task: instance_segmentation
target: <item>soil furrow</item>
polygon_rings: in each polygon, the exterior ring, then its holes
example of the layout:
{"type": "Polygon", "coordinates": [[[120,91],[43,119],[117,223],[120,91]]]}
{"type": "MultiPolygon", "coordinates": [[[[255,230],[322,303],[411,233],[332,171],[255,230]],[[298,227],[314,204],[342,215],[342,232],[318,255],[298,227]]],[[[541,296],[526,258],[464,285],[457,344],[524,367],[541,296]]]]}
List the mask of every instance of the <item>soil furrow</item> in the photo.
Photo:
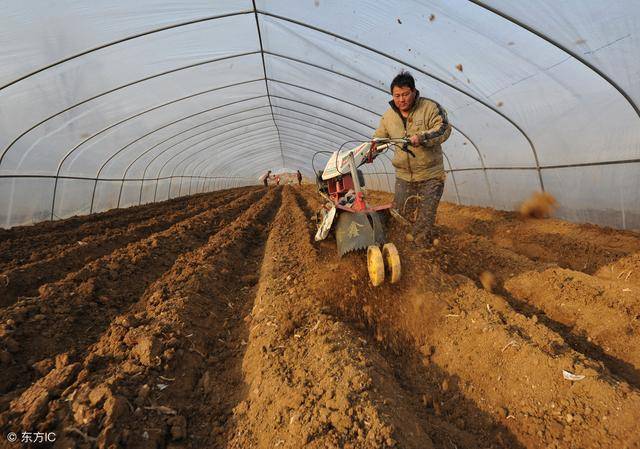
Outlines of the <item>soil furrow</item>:
{"type": "Polygon", "coordinates": [[[609,281],[575,271],[561,269],[550,264],[537,263],[504,248],[494,246],[486,238],[446,229],[441,230],[440,245],[432,250],[433,255],[438,261],[441,268],[448,273],[465,275],[479,284],[494,284],[490,288],[503,295],[515,310],[540,322],[561,335],[571,348],[601,362],[612,372],[636,387],[640,386],[638,375],[639,358],[636,348],[639,342],[637,333],[639,309],[637,287],[618,281],[609,281]],[[606,317],[620,323],[613,329],[609,321],[602,321],[606,317]],[[524,288],[517,289],[517,284],[523,284],[524,288]]]}
{"type": "Polygon", "coordinates": [[[4,415],[5,421],[28,420],[31,426],[54,429],[62,436],[57,445],[61,447],[84,447],[82,433],[99,447],[164,447],[166,442],[182,439],[182,447],[210,447],[222,438],[224,423],[236,404],[229,388],[240,390],[242,386],[241,360],[244,347],[241,343],[246,337],[246,324],[243,319],[250,309],[269,222],[279,207],[280,191],[274,189],[228,224],[211,236],[206,244],[191,252],[183,253],[169,270],[148,288],[135,306],[117,317],[97,342],[90,347],[85,357],[70,360],[55,368],[13,402],[11,411],[4,415]],[[48,388],[64,369],[71,373],[65,381],[65,390],[48,388]],[[47,398],[45,406],[29,407],[44,391],[47,398]],[[249,258],[236,257],[245,253],[249,258]]]}
{"type": "Polygon", "coordinates": [[[105,329],[112,318],[137,301],[148,285],[160,277],[182,253],[192,250],[204,244],[211,234],[221,229],[259,198],[263,196],[265,192],[254,190],[224,206],[204,212],[176,224],[165,230],[94,261],[61,281],[43,286],[38,297],[21,299],[13,305],[0,311],[0,322],[4,322],[0,343],[7,354],[0,382],[0,392],[5,392],[29,384],[38,374],[38,370],[32,366],[40,361],[65,353],[73,354],[84,351],[105,329]]]}
{"type": "Polygon", "coordinates": [[[635,233],[599,227],[588,224],[576,224],[554,219],[541,219],[523,218],[515,212],[499,211],[486,208],[462,207],[447,203],[442,203],[438,223],[459,230],[486,237],[498,246],[523,255],[535,261],[554,263],[562,267],[591,274],[596,273],[600,268],[613,263],[629,254],[640,251],[640,239],[635,233]]]}
{"type": "Polygon", "coordinates": [[[0,284],[0,308],[12,304],[20,296],[35,296],[40,286],[62,278],[68,273],[74,271],[96,259],[112,252],[131,243],[145,238],[154,233],[160,232],[176,223],[187,219],[198,214],[207,209],[233,200],[243,194],[240,192],[234,192],[214,198],[203,199],[196,205],[191,206],[187,210],[174,212],[166,211],[161,214],[140,223],[135,223],[123,228],[108,229],[68,245],[59,245],[53,255],[17,267],[0,273],[0,277],[5,281],[0,284]]]}
{"type": "MultiPolygon", "coordinates": [[[[637,350],[638,304],[637,286],[633,285],[633,262],[623,265],[618,263],[596,273],[597,277],[569,270],[565,277],[562,270],[556,270],[552,264],[537,262],[529,258],[529,253],[505,246],[496,246],[495,237],[491,240],[484,236],[492,233],[477,230],[491,222],[493,229],[503,225],[495,224],[502,215],[513,221],[511,228],[522,234],[524,229],[532,230],[536,226],[549,230],[559,226],[553,221],[549,224],[544,220],[525,220],[517,218],[511,213],[498,212],[483,208],[453,208],[462,218],[445,213],[439,215],[441,222],[461,222],[479,215],[480,219],[471,228],[477,228],[474,235],[448,228],[441,228],[441,245],[434,250],[442,268],[450,274],[462,274],[481,283],[482,278],[505,297],[517,311],[535,319],[561,335],[573,349],[603,363],[610,371],[638,388],[638,354],[637,350]],[[516,289],[518,283],[526,285],[515,294],[502,287],[506,282],[516,289]],[[611,322],[620,323],[611,327],[611,322]],[[620,273],[612,280],[614,273],[620,273]]],[[[629,252],[637,240],[632,233],[624,233],[607,244],[607,237],[614,231],[590,226],[560,222],[560,229],[577,229],[600,245],[612,244],[607,251],[624,246],[629,252]]],[[[608,259],[592,257],[591,271],[608,259]]],[[[557,252],[570,260],[574,253],[561,246],[561,250],[557,252]]],[[[625,259],[632,262],[633,254],[625,259]]]]}
{"type": "Polygon", "coordinates": [[[175,205],[191,203],[205,197],[212,195],[217,195],[222,192],[240,191],[256,187],[240,187],[187,196],[183,196],[163,201],[117,209],[112,209],[102,212],[86,215],[80,215],[58,220],[41,222],[34,226],[30,225],[18,226],[7,229],[0,229],[0,242],[10,241],[15,238],[20,238],[28,236],[36,236],[44,232],[48,232],[54,234],[59,231],[66,232],[72,231],[77,228],[91,226],[99,222],[126,223],[130,221],[134,221],[139,214],[153,213],[153,211],[160,209],[164,206],[171,207],[175,205]]]}
{"type": "MultiPolygon", "coordinates": [[[[355,332],[361,332],[368,345],[389,368],[389,373],[381,384],[386,386],[384,401],[394,405],[390,414],[396,414],[399,407],[403,409],[404,434],[409,435],[409,440],[399,447],[428,447],[431,443],[435,448],[522,447],[514,435],[490,413],[482,409],[464,395],[457,376],[432,363],[424,356],[411,335],[400,323],[389,327],[388,332],[382,331],[382,327],[389,324],[375,325],[378,303],[383,298],[383,304],[391,309],[400,307],[404,313],[413,314],[413,310],[407,311],[403,293],[408,285],[404,279],[397,285],[374,288],[369,284],[366,272],[366,257],[363,253],[348,255],[339,261],[334,240],[319,246],[320,265],[331,266],[337,272],[343,271],[343,275],[329,281],[334,291],[331,296],[325,296],[324,305],[334,316],[355,332]]],[[[412,268],[403,266],[403,277],[409,277],[420,285],[424,282],[422,278],[411,272],[412,268]]],[[[305,199],[311,208],[319,206],[320,202],[306,192],[305,199]]],[[[394,241],[394,229],[388,231],[388,239],[394,241]]],[[[410,254],[411,250],[404,248],[401,254],[410,254]]],[[[323,273],[316,273],[319,278],[323,273]]]]}
{"type": "Polygon", "coordinates": [[[611,264],[601,267],[594,275],[598,277],[607,280],[614,280],[635,285],[636,287],[640,287],[640,252],[635,253],[622,258],[611,264]]]}
{"type": "MultiPolygon", "coordinates": [[[[115,209],[95,214],[75,216],[60,220],[40,222],[35,226],[18,226],[8,229],[1,229],[0,246],[5,250],[20,251],[21,243],[30,238],[45,243],[49,241],[43,237],[43,233],[50,237],[51,241],[61,240],[63,242],[73,237],[80,237],[91,234],[93,230],[99,229],[103,226],[118,226],[127,225],[131,222],[135,222],[140,216],[150,216],[156,211],[162,210],[163,205],[167,208],[178,208],[193,201],[188,197],[182,197],[159,203],[154,203],[150,205],[136,206],[120,209],[115,209]]],[[[4,255],[0,261],[7,262],[4,255]]]]}
{"type": "Polygon", "coordinates": [[[287,189],[267,243],[267,257],[262,267],[257,298],[251,314],[249,338],[243,365],[247,385],[245,398],[234,410],[227,448],[301,448],[367,447],[372,448],[396,447],[389,419],[381,417],[382,409],[375,401],[378,394],[372,391],[372,380],[366,363],[367,349],[344,325],[322,312],[321,303],[311,294],[307,284],[314,282],[307,271],[316,264],[315,251],[308,240],[307,220],[296,202],[291,189],[287,189]]]}
{"type": "MultiPolygon", "coordinates": [[[[428,413],[454,425],[456,429],[476,435],[479,442],[516,447],[518,443],[528,447],[563,447],[551,445],[556,441],[565,441],[568,447],[602,447],[600,441],[612,440],[623,447],[640,438],[627,412],[640,405],[640,398],[626,383],[616,383],[599,363],[571,350],[563,339],[540,324],[514,312],[506,301],[477,288],[469,280],[451,278],[435,269],[429,274],[443,281],[429,287],[425,285],[388,296],[377,292],[344,308],[344,316],[367,323],[372,335],[392,352],[399,354],[396,364],[409,381],[414,398],[421,398],[428,413]],[[587,376],[585,380],[575,384],[562,378],[562,370],[587,376]],[[618,432],[614,436],[607,426],[598,426],[602,417],[615,421],[618,432]],[[410,361],[417,359],[425,366],[425,370],[412,370],[410,361]],[[450,292],[442,291],[443,287],[452,288],[450,292]],[[499,430],[500,424],[509,431],[499,430]],[[515,435],[516,441],[510,440],[510,435],[515,435]]],[[[458,447],[478,447],[450,430],[444,435],[432,435],[432,440],[444,443],[450,437],[458,447]]]]}
{"type": "MultiPolygon", "coordinates": [[[[640,252],[640,236],[633,232],[601,227],[586,223],[578,224],[551,218],[544,219],[526,218],[516,212],[495,210],[490,208],[466,206],[460,206],[450,203],[440,203],[437,224],[473,235],[485,237],[494,245],[514,252],[536,262],[556,264],[561,267],[599,276],[606,277],[630,274],[631,282],[637,282],[640,277],[640,264],[637,259],[640,252]],[[630,259],[636,261],[625,266],[624,261],[630,259]],[[634,267],[639,268],[634,276],[634,267]]],[[[369,193],[373,202],[382,203],[393,199],[392,193],[374,191],[369,193]]]]}
{"type": "Polygon", "coordinates": [[[232,198],[240,195],[245,191],[237,189],[232,189],[193,197],[177,199],[145,206],[138,206],[121,210],[122,215],[114,215],[113,211],[104,213],[105,217],[100,220],[92,219],[93,215],[85,217],[76,217],[58,222],[40,223],[37,228],[42,228],[39,233],[34,233],[32,228],[24,228],[30,231],[19,233],[20,228],[12,229],[6,232],[16,231],[16,235],[0,243],[0,270],[4,271],[37,261],[60,253],[70,246],[74,246],[88,238],[105,233],[119,230],[123,232],[133,225],[137,225],[158,218],[164,218],[164,214],[187,212],[193,215],[207,207],[207,203],[214,205],[217,201],[224,200],[228,201],[232,198]],[[53,231],[47,230],[45,225],[55,223],[58,229],[53,231]],[[86,218],[84,222],[79,220],[86,218]]]}
{"type": "MultiPolygon", "coordinates": [[[[334,236],[315,243],[315,213],[323,202],[313,186],[254,187],[191,197],[171,202],[0,232],[0,247],[10,249],[9,264],[48,279],[61,278],[36,290],[38,281],[28,281],[29,296],[0,309],[0,431],[54,431],[59,439],[53,447],[81,449],[128,447],[167,449],[211,447],[232,449],[259,448],[361,449],[594,448],[640,448],[640,359],[638,335],[640,318],[640,235],[557,220],[521,219],[515,214],[441,204],[437,242],[423,249],[406,240],[406,230],[392,219],[386,233],[400,251],[403,275],[398,284],[370,285],[364,252],[338,257],[334,236]],[[32,238],[33,247],[14,248],[32,238]],[[45,232],[53,233],[46,249],[45,232]]],[[[389,201],[389,193],[369,192],[374,201],[389,201]]],[[[12,278],[0,276],[0,286],[19,280],[14,270],[12,278]]],[[[13,446],[0,437],[0,448],[13,446]]]]}
{"type": "MultiPolygon", "coordinates": [[[[336,307],[344,317],[356,323],[365,323],[374,338],[394,353],[401,355],[397,364],[408,377],[415,396],[423,395],[423,401],[431,415],[447,416],[447,422],[472,434],[485,443],[494,438],[494,444],[510,446],[509,434],[514,435],[519,443],[527,447],[602,447],[612,444],[630,447],[640,439],[632,411],[640,404],[640,396],[627,383],[615,381],[601,363],[572,350],[564,339],[541,324],[516,312],[504,298],[479,289],[465,277],[448,275],[440,270],[440,265],[453,263],[436,252],[416,252],[401,241],[399,245],[404,262],[404,279],[396,286],[384,286],[370,293],[365,282],[333,283],[336,298],[351,298],[343,301],[336,299],[336,307]],[[481,419],[468,419],[478,415],[478,410],[491,417],[490,422],[504,426],[509,432],[498,430],[492,435],[483,430],[491,427],[481,419]],[[587,376],[583,381],[573,383],[562,378],[562,369],[587,376]],[[427,368],[425,373],[412,374],[410,361],[418,359],[427,368]]],[[[474,447],[450,432],[439,439],[432,433],[432,440],[445,446],[448,437],[459,447],[474,447]]],[[[352,278],[367,279],[363,265],[353,264],[360,272],[352,278]]],[[[492,260],[486,267],[507,266],[499,260],[492,260]]],[[[464,245],[467,252],[477,257],[474,246],[464,245]]],[[[517,266],[511,266],[516,271],[526,271],[517,266]]],[[[519,258],[525,264],[532,263],[525,258],[519,258]]],[[[448,243],[444,237],[441,247],[448,243]]],[[[510,261],[519,259],[513,254],[510,261]]]]}
{"type": "Polygon", "coordinates": [[[532,304],[537,310],[537,318],[550,318],[569,331],[562,332],[566,339],[573,338],[571,344],[586,354],[603,360],[610,369],[636,387],[640,389],[640,298],[638,287],[615,281],[606,283],[601,280],[576,271],[556,268],[539,273],[526,273],[510,279],[505,283],[504,288],[511,296],[512,300],[526,307],[532,304]]]}

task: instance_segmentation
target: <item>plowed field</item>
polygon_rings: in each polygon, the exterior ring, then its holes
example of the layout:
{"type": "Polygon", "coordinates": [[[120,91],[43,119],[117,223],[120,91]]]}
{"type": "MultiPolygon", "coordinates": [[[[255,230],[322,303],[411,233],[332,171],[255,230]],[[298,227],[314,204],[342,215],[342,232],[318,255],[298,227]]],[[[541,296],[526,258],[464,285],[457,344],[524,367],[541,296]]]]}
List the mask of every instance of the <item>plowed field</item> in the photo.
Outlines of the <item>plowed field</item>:
{"type": "MultiPolygon", "coordinates": [[[[54,432],[56,442],[32,447],[81,448],[410,448],[640,448],[640,238],[638,234],[548,219],[523,219],[512,213],[442,204],[438,216],[439,238],[431,248],[419,248],[405,240],[402,226],[390,222],[389,237],[399,247],[404,273],[399,284],[371,287],[362,252],[338,259],[334,239],[315,244],[312,218],[320,202],[311,186],[234,189],[85,217],[0,231],[0,448],[28,447],[5,439],[10,432],[54,432]],[[562,372],[580,376],[569,381],[562,372]]],[[[376,203],[390,199],[388,194],[374,193],[376,203]]]]}

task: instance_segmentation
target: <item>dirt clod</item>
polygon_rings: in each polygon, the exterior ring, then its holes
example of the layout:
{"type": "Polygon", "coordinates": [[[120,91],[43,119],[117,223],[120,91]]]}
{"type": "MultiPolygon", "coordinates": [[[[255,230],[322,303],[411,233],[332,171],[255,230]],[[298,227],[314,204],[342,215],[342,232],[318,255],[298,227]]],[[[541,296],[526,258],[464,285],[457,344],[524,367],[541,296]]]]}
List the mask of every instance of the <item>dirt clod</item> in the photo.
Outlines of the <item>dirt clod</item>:
{"type": "Polygon", "coordinates": [[[93,389],[89,394],[88,397],[90,403],[92,407],[100,406],[102,403],[104,401],[111,396],[111,391],[109,387],[105,384],[101,384],[93,389]]]}
{"type": "Polygon", "coordinates": [[[174,441],[183,439],[187,437],[187,422],[185,417],[178,415],[179,416],[174,416],[168,419],[167,422],[170,427],[170,431],[171,437],[174,441]]]}
{"type": "Polygon", "coordinates": [[[490,292],[495,288],[496,284],[496,279],[494,275],[490,272],[488,271],[484,271],[480,274],[479,279],[481,284],[484,289],[490,292]]]}
{"type": "Polygon", "coordinates": [[[152,336],[145,335],[140,337],[135,347],[133,348],[132,353],[137,356],[138,360],[145,366],[155,366],[158,362],[158,357],[162,350],[162,346],[159,340],[152,336]]]}
{"type": "Polygon", "coordinates": [[[553,196],[547,192],[535,192],[530,198],[521,204],[520,209],[520,214],[526,218],[546,218],[552,215],[553,212],[557,206],[557,202],[553,196]]]}
{"type": "Polygon", "coordinates": [[[103,408],[105,412],[108,419],[112,422],[116,421],[128,413],[129,409],[126,399],[121,396],[111,395],[106,398],[103,408]]]}

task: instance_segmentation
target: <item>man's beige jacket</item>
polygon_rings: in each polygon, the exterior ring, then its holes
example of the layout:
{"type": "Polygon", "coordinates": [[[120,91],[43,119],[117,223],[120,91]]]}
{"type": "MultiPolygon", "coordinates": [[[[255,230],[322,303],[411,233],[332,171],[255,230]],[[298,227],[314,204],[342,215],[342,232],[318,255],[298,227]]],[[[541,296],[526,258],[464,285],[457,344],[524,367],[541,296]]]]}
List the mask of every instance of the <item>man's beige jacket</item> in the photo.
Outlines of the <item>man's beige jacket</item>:
{"type": "Polygon", "coordinates": [[[416,134],[420,136],[422,144],[418,147],[409,145],[409,149],[414,153],[415,157],[397,147],[392,161],[398,178],[411,182],[422,181],[435,178],[444,179],[445,175],[441,145],[451,135],[451,127],[448,121],[446,112],[439,104],[432,100],[420,97],[416,90],[416,99],[405,123],[399,110],[391,100],[390,108],[382,115],[378,129],[374,132],[374,137],[389,138],[397,138],[410,137],[416,134]]]}

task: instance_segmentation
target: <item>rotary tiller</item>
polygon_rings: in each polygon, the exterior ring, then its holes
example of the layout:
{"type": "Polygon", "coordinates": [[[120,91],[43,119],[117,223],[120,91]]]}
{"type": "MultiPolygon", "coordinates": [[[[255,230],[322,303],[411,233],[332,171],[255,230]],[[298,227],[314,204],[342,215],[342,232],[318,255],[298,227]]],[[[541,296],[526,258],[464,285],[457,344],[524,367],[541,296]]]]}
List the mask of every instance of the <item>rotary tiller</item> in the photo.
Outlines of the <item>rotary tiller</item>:
{"type": "Polygon", "coordinates": [[[391,203],[372,207],[366,202],[366,194],[363,190],[364,177],[358,167],[366,163],[372,163],[375,158],[390,147],[402,143],[401,149],[412,154],[408,147],[408,139],[376,139],[362,143],[351,150],[333,152],[324,169],[317,173],[317,184],[319,193],[327,201],[318,213],[318,227],[315,237],[316,241],[324,240],[334,228],[338,252],[340,256],[353,251],[367,250],[367,266],[370,279],[374,287],[383,284],[386,275],[391,283],[398,282],[401,276],[401,266],[399,254],[395,245],[390,242],[386,242],[381,215],[391,213],[395,216],[391,203]]]}

